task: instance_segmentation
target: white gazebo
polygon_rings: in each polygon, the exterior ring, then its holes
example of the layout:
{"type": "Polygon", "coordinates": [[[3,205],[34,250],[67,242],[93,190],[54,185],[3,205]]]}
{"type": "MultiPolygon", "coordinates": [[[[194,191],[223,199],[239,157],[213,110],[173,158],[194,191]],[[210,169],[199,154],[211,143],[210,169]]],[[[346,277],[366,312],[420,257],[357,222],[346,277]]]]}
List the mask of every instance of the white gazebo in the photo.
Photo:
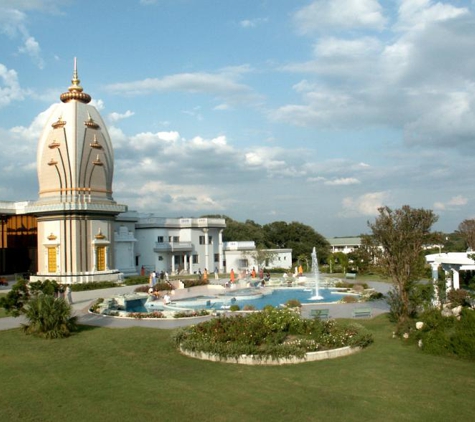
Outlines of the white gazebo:
{"type": "Polygon", "coordinates": [[[475,253],[471,251],[465,252],[455,252],[432,254],[425,257],[427,262],[431,265],[433,282],[438,280],[438,269],[441,265],[446,274],[452,272],[451,276],[447,277],[446,288],[447,292],[452,289],[457,290],[460,288],[459,273],[460,271],[471,270],[475,270],[475,262],[472,258],[475,253]]]}

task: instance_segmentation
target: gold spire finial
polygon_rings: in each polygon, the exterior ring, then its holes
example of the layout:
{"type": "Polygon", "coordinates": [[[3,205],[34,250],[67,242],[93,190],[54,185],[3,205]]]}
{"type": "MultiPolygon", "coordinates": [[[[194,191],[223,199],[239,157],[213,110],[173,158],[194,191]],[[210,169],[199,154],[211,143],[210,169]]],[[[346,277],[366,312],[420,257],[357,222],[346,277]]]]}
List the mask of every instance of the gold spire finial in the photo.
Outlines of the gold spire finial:
{"type": "Polygon", "coordinates": [[[78,77],[77,66],[77,60],[75,56],[74,61],[74,66],[73,77],[71,81],[72,85],[68,88],[68,92],[61,94],[60,98],[62,102],[67,102],[71,100],[75,100],[88,104],[91,100],[90,95],[83,92],[83,88],[79,85],[80,81],[78,77]]]}

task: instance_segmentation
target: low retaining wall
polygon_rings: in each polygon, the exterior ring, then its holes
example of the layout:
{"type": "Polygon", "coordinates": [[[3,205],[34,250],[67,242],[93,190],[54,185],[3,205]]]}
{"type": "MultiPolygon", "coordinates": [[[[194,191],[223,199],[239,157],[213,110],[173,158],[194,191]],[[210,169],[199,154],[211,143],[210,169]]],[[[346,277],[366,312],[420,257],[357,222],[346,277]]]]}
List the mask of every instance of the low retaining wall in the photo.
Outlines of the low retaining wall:
{"type": "Polygon", "coordinates": [[[191,352],[180,348],[181,353],[190,357],[199,359],[219,362],[243,364],[246,365],[274,365],[293,364],[330,359],[346,356],[360,351],[362,347],[352,347],[348,346],[346,347],[329,350],[313,352],[309,352],[302,358],[294,357],[277,359],[271,358],[259,358],[252,355],[242,355],[237,358],[223,358],[217,355],[201,352],[191,352]]]}

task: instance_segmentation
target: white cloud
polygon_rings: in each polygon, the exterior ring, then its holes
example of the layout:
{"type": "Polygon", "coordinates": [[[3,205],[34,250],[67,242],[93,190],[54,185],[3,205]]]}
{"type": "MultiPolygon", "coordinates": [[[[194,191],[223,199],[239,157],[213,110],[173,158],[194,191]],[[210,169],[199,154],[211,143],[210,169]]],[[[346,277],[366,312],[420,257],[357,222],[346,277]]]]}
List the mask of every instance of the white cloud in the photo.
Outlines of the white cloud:
{"type": "Polygon", "coordinates": [[[135,115],[135,113],[129,110],[128,110],[124,113],[111,112],[108,116],[109,121],[114,122],[116,122],[120,120],[126,119],[135,115]]]}
{"type": "Polygon", "coordinates": [[[458,195],[453,197],[449,200],[447,202],[443,202],[439,201],[434,203],[433,205],[434,209],[442,211],[445,210],[455,210],[460,208],[468,203],[468,199],[462,195],[458,195]]]}
{"type": "Polygon", "coordinates": [[[45,126],[46,122],[54,110],[57,106],[57,104],[51,104],[50,107],[37,115],[32,122],[28,127],[21,126],[17,126],[10,129],[10,132],[16,136],[20,139],[27,140],[31,142],[37,142],[45,126]]]}
{"type": "Polygon", "coordinates": [[[7,69],[7,67],[0,63],[0,107],[8,105],[14,101],[20,101],[24,99],[27,92],[21,88],[18,79],[17,72],[12,69],[7,69]]]}
{"type": "Polygon", "coordinates": [[[45,63],[41,55],[41,48],[35,37],[31,36],[27,27],[27,15],[20,10],[32,10],[36,9],[43,10],[57,10],[56,5],[57,1],[51,1],[31,0],[29,1],[9,1],[8,5],[0,5],[0,33],[6,34],[10,39],[14,40],[19,36],[22,40],[24,44],[18,47],[18,52],[29,56],[39,69],[44,69],[45,63]]]}
{"type": "Polygon", "coordinates": [[[318,40],[317,44],[315,46],[315,55],[323,57],[337,57],[341,56],[346,57],[353,57],[361,59],[361,57],[374,55],[375,53],[379,53],[382,49],[382,44],[377,38],[367,37],[352,39],[341,39],[333,37],[326,37],[318,40]]]}
{"type": "Polygon", "coordinates": [[[368,216],[374,216],[378,214],[378,208],[386,205],[385,202],[389,197],[389,192],[375,192],[367,193],[356,198],[350,197],[344,198],[342,202],[343,209],[339,215],[343,217],[368,216]]]}
{"type": "Polygon", "coordinates": [[[149,78],[131,82],[110,84],[105,88],[109,91],[115,94],[133,96],[151,94],[157,92],[177,91],[192,94],[204,94],[213,95],[219,98],[226,98],[228,102],[239,102],[251,99],[257,99],[257,97],[248,86],[238,82],[237,79],[244,73],[249,72],[249,66],[235,67],[222,69],[220,73],[207,73],[203,72],[191,73],[184,73],[166,76],[162,78],[149,78]]]}
{"type": "Polygon", "coordinates": [[[396,28],[400,30],[417,29],[423,29],[429,24],[435,22],[440,22],[456,18],[468,14],[469,10],[466,8],[461,8],[445,3],[439,2],[435,3],[431,0],[401,0],[401,4],[398,12],[399,16],[396,28]]]}
{"type": "Polygon", "coordinates": [[[359,184],[361,183],[358,179],[350,177],[346,177],[348,178],[340,178],[332,180],[328,180],[324,182],[325,185],[334,186],[345,186],[359,184]]]}
{"type": "Polygon", "coordinates": [[[31,57],[34,62],[35,62],[39,69],[43,69],[45,65],[43,60],[40,54],[41,50],[39,44],[34,37],[28,36],[25,41],[23,46],[19,48],[19,52],[27,55],[31,57]]]}
{"type": "Polygon", "coordinates": [[[383,29],[386,23],[386,19],[383,15],[381,7],[377,0],[316,0],[309,5],[297,11],[293,17],[294,23],[299,33],[304,34],[309,34],[323,30],[368,28],[380,30],[383,29]]]}
{"type": "Polygon", "coordinates": [[[268,22],[268,18],[256,18],[252,19],[246,19],[239,22],[240,26],[244,28],[254,28],[262,24],[264,24],[268,22]]]}

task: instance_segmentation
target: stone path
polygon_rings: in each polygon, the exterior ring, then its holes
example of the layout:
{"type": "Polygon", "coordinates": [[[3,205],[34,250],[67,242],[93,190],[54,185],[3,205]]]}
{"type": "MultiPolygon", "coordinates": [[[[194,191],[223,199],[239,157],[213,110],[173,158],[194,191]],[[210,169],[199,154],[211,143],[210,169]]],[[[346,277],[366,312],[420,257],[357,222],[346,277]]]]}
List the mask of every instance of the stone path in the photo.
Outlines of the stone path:
{"type": "MultiPolygon", "coordinates": [[[[126,294],[131,293],[135,290],[136,286],[127,286],[121,287],[80,292],[73,292],[73,307],[74,315],[78,316],[80,324],[113,328],[144,327],[166,329],[171,329],[197,323],[212,318],[211,316],[193,318],[175,319],[164,319],[142,320],[110,317],[87,313],[92,303],[99,298],[105,298],[120,294],[126,294]]],[[[364,305],[360,303],[347,304],[333,303],[326,304],[304,305],[302,308],[302,317],[309,317],[311,309],[317,309],[321,308],[330,309],[330,318],[351,318],[353,309],[362,306],[373,308],[373,317],[389,311],[387,303],[383,300],[365,303],[364,305]]],[[[27,322],[24,317],[12,318],[14,317],[7,317],[5,318],[0,318],[0,330],[6,330],[20,327],[21,323],[27,322]]],[[[375,282],[368,282],[369,285],[385,295],[391,287],[390,283],[375,282]]],[[[2,287],[1,291],[7,292],[9,290],[2,287]]]]}

